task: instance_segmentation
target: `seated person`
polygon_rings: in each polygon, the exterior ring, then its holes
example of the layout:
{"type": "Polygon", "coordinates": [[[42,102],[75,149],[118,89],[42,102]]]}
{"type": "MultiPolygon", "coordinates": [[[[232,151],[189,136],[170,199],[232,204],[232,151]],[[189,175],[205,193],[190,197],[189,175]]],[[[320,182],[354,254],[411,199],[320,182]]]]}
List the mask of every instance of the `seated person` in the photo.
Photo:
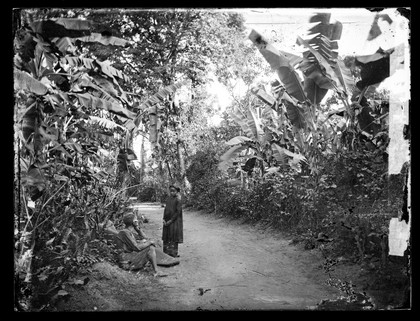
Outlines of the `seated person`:
{"type": "Polygon", "coordinates": [[[118,232],[118,239],[122,242],[123,252],[120,257],[122,261],[128,262],[130,270],[138,270],[144,267],[147,262],[151,262],[155,277],[167,276],[158,270],[156,259],[155,244],[153,241],[144,239],[139,242],[136,241],[134,233],[138,233],[138,219],[134,213],[128,213],[123,216],[123,221],[125,225],[124,229],[118,232]]]}

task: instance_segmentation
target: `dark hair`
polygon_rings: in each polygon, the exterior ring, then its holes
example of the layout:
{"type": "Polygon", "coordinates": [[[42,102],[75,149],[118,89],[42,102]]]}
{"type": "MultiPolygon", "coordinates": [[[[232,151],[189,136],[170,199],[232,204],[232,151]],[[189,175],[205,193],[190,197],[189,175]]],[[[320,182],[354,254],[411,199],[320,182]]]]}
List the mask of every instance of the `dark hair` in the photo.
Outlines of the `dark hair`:
{"type": "Polygon", "coordinates": [[[169,189],[173,188],[174,189],[178,192],[180,192],[180,188],[174,185],[170,185],[169,188],[169,189]]]}
{"type": "Polygon", "coordinates": [[[132,225],[134,221],[135,215],[133,212],[130,212],[126,213],[123,217],[123,221],[126,226],[132,225]]]}

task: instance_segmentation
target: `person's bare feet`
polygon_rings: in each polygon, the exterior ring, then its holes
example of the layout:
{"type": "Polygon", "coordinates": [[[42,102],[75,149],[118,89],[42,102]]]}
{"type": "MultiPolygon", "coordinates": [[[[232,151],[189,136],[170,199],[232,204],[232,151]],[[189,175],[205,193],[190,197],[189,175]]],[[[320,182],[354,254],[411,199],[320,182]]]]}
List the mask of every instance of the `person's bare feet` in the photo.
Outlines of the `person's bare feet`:
{"type": "Polygon", "coordinates": [[[160,271],[158,271],[154,273],[153,276],[156,277],[165,277],[169,274],[166,274],[160,271]]]}

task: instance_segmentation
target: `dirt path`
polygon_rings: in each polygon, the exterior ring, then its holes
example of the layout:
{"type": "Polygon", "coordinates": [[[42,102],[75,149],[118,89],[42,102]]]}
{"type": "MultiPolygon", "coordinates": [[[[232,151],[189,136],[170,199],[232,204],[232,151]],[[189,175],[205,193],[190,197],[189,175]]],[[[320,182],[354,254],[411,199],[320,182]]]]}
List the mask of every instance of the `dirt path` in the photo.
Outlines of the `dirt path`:
{"type": "MultiPolygon", "coordinates": [[[[260,310],[304,309],[315,305],[323,299],[331,298],[337,295],[337,291],[325,284],[325,275],[320,267],[322,260],[316,252],[302,251],[290,245],[288,240],[283,239],[277,234],[262,231],[255,227],[207,214],[194,211],[184,210],[184,243],[179,246],[182,263],[173,267],[161,269],[168,273],[168,277],[153,279],[149,276],[135,279],[130,273],[114,267],[112,271],[104,271],[103,267],[96,268],[100,276],[95,278],[79,293],[84,291],[86,298],[77,293],[60,309],[105,310],[236,310],[241,309],[260,310]],[[205,292],[200,296],[200,287],[205,292]]],[[[154,238],[160,239],[163,208],[149,204],[135,204],[149,220],[145,225],[145,233],[154,238]]]]}

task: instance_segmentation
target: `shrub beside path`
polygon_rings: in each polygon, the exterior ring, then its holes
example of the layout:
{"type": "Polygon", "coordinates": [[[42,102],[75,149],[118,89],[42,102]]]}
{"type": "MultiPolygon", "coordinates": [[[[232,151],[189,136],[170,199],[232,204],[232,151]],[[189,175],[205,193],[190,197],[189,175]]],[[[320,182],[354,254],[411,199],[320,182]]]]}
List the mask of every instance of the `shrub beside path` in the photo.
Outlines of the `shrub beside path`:
{"type": "MultiPolygon", "coordinates": [[[[326,276],[322,268],[323,259],[318,251],[304,251],[294,246],[280,234],[262,230],[257,227],[212,215],[184,209],[184,243],[180,245],[181,264],[168,268],[161,267],[169,276],[155,279],[146,270],[139,273],[125,271],[106,262],[97,263],[93,268],[89,283],[69,290],[70,296],[58,304],[57,310],[97,311],[124,310],[273,310],[282,310],[286,309],[303,310],[312,308],[322,300],[337,298],[339,291],[325,284],[326,276]]],[[[160,239],[163,208],[157,205],[147,204],[134,205],[147,217],[148,221],[145,225],[145,233],[154,239],[160,239]]]]}

